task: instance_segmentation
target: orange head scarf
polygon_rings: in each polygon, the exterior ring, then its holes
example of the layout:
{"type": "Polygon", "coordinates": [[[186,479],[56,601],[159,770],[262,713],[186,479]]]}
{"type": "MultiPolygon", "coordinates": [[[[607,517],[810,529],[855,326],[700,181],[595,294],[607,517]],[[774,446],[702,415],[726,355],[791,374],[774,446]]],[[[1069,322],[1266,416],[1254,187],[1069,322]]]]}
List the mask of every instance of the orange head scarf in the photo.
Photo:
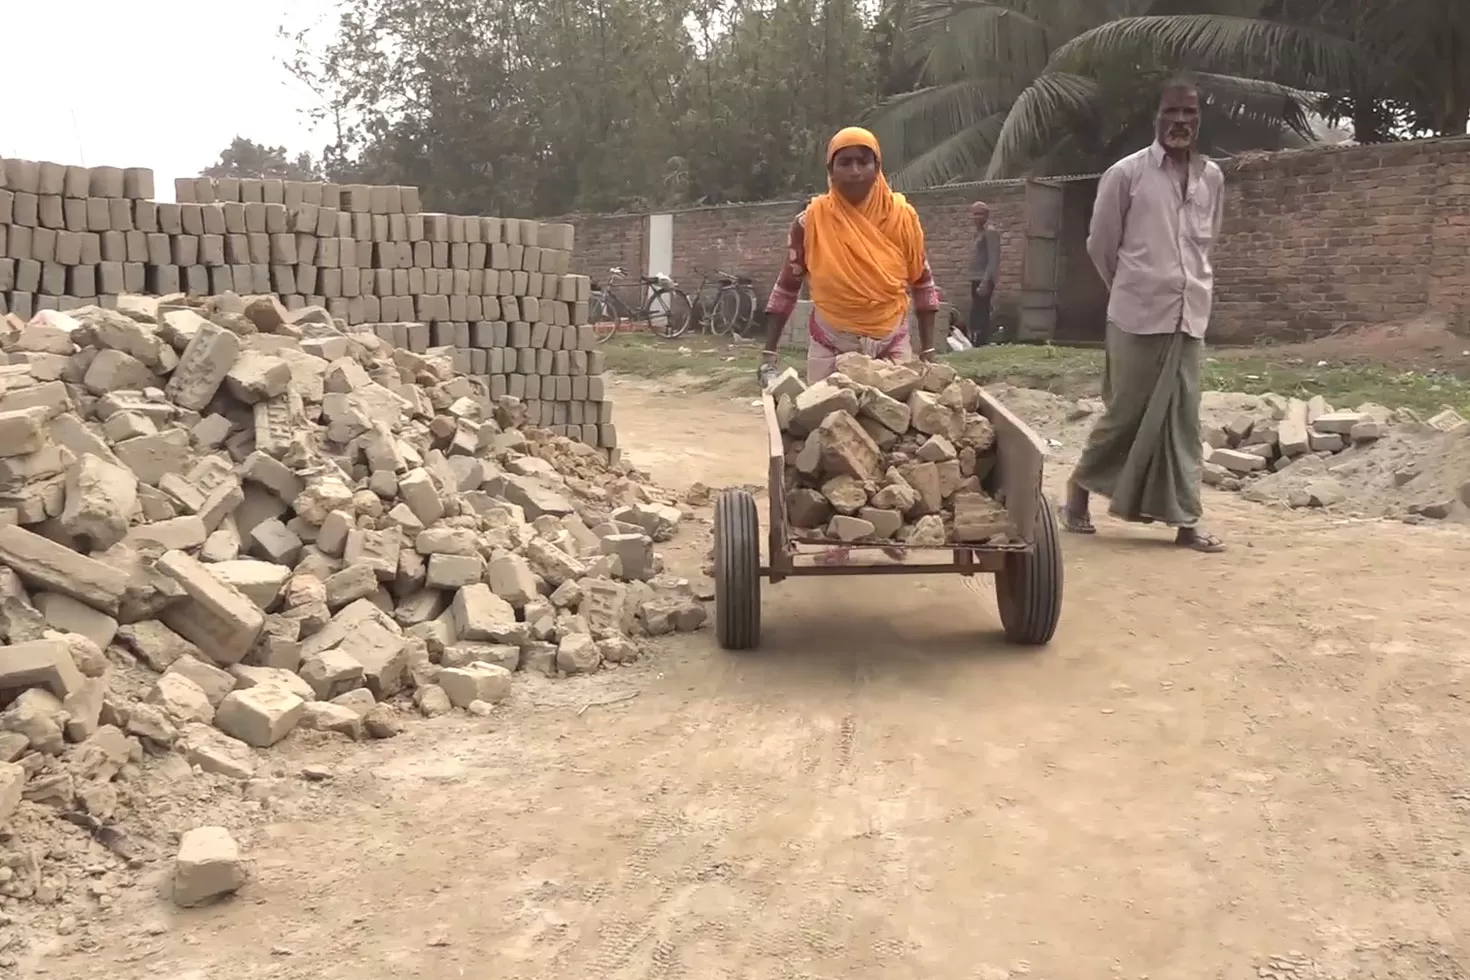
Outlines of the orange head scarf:
{"type": "Polygon", "coordinates": [[[813,302],[832,327],[869,337],[886,337],[905,315],[909,302],[908,287],[922,276],[925,263],[924,235],[917,213],[901,194],[892,192],[883,174],[881,153],[876,137],[864,128],[850,127],[837,132],[827,147],[828,168],[840,150],[860,146],[872,151],[879,165],[876,181],[864,201],[854,206],[833,187],[829,176],[829,192],[813,199],[805,212],[805,242],[809,287],[813,302]]]}

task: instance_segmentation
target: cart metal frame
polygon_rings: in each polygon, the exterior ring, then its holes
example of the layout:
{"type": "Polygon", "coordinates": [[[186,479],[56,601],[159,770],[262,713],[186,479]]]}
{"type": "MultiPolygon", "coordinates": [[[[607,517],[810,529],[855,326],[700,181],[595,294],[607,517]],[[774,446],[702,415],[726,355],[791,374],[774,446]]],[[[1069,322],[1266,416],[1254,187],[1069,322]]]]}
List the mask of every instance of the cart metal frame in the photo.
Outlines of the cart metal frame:
{"type": "Polygon", "coordinates": [[[997,545],[906,546],[898,542],[843,542],[793,537],[785,509],[785,449],[773,399],[768,392],[761,396],[769,443],[767,564],[761,562],[759,515],[754,495],[743,489],[722,490],[715,503],[714,541],[717,638],[723,648],[737,651],[759,646],[761,579],[774,584],[787,578],[858,575],[994,574],[998,607],[1007,641],[1020,645],[1044,645],[1050,641],[1059,623],[1063,590],[1063,568],[1058,531],[1052,509],[1041,490],[1046,447],[1032,429],[987,393],[982,392],[978,411],[992,422],[996,435],[997,498],[1005,505],[1018,542],[997,545]],[[950,561],[824,566],[797,562],[801,545],[860,550],[898,549],[915,558],[949,552],[950,561]]]}

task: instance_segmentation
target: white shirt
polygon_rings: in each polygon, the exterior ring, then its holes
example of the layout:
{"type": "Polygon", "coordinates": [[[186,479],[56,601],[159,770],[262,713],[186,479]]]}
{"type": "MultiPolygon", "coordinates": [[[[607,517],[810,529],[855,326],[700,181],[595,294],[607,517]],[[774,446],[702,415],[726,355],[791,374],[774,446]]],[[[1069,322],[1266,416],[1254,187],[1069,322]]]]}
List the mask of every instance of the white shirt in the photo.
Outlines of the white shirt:
{"type": "Polygon", "coordinates": [[[1137,334],[1160,334],[1182,329],[1195,338],[1204,338],[1208,324],[1213,292],[1212,246],[1221,226],[1224,176],[1218,165],[1195,152],[1189,162],[1187,187],[1181,187],[1180,173],[1157,142],[1117,162],[1101,177],[1086,248],[1109,291],[1108,320],[1122,330],[1137,334]]]}

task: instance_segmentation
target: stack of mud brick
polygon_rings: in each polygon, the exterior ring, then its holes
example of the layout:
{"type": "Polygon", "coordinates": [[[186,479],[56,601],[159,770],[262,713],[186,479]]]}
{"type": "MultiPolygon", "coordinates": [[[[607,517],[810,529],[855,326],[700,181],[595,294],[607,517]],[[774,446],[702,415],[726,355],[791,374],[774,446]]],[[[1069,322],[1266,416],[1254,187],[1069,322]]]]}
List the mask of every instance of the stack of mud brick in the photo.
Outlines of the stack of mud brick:
{"type": "Polygon", "coordinates": [[[351,325],[413,351],[452,346],[458,371],[485,378],[493,395],[514,395],[526,402],[530,421],[609,450],[617,445],[598,352],[586,322],[591,280],[569,273],[573,226],[518,219],[422,213],[418,187],[316,183],[267,179],[183,178],[175,181],[175,203],[155,203],[152,171],[144,169],[86,168],[6,159],[0,167],[0,310],[28,318],[37,310],[115,305],[119,293],[215,295],[275,293],[288,310],[319,306],[351,325]]]}

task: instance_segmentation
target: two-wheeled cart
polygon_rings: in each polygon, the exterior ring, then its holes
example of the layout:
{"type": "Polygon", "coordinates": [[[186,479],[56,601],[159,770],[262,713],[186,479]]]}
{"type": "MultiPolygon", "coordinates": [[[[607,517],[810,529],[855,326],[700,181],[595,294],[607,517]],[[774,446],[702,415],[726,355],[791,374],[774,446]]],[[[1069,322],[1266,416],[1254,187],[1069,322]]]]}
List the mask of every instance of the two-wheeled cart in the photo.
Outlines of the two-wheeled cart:
{"type": "Polygon", "coordinates": [[[754,495],[744,489],[723,490],[715,502],[714,531],[715,627],[720,646],[732,650],[752,649],[760,643],[762,578],[774,584],[787,578],[843,575],[994,574],[999,613],[1006,639],[1014,644],[1043,645],[1051,640],[1060,618],[1063,592],[1063,565],[1058,530],[1051,506],[1041,490],[1046,447],[1032,429],[984,391],[978,408],[995,429],[994,495],[1006,507],[1013,533],[1001,544],[907,546],[895,541],[847,542],[817,540],[806,536],[797,541],[786,518],[785,449],[772,396],[763,394],[764,415],[769,439],[769,482],[768,563],[761,564],[760,517],[754,495]],[[818,548],[850,547],[854,550],[899,549],[905,553],[903,563],[813,565],[801,547],[818,548]],[[932,561],[937,554],[946,554],[947,562],[932,561]]]}

